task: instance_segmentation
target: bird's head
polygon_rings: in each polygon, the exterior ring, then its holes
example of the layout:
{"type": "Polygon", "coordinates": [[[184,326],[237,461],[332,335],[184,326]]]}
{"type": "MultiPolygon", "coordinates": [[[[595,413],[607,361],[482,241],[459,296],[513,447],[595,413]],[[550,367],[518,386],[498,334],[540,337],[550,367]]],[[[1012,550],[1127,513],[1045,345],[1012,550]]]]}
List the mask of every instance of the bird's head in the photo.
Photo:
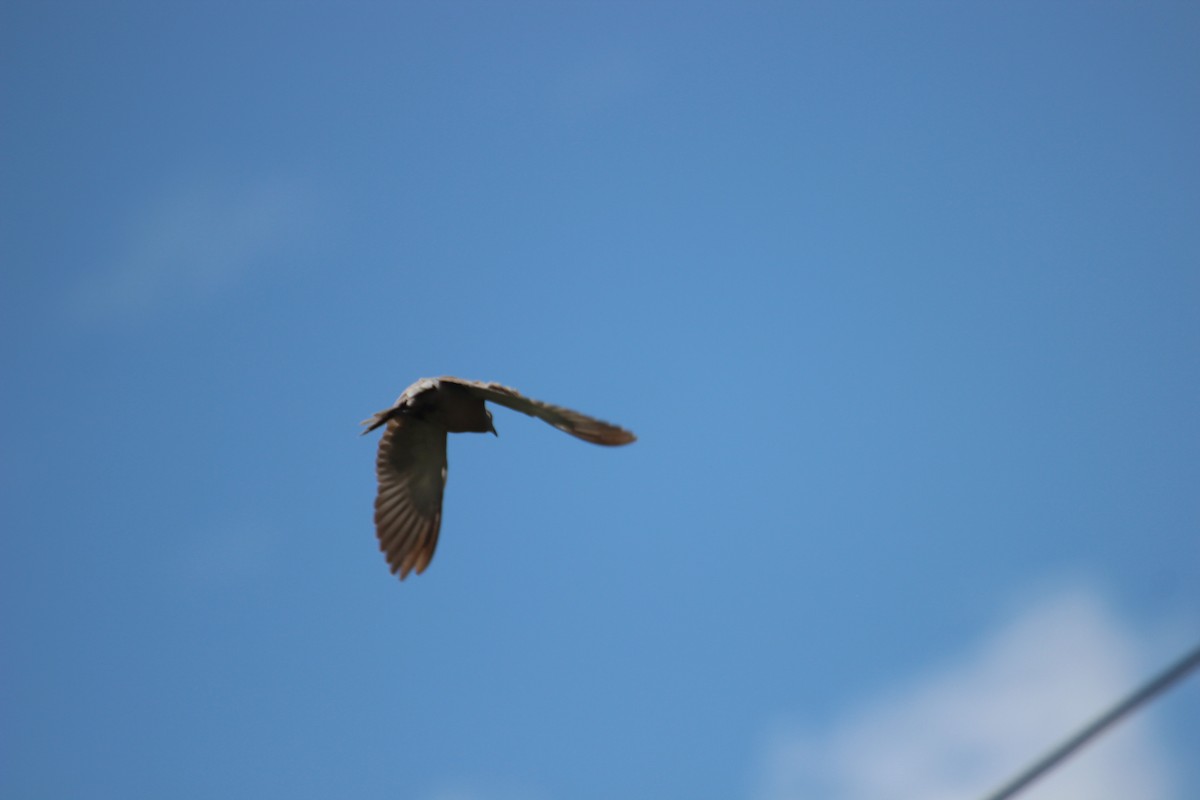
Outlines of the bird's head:
{"type": "Polygon", "coordinates": [[[493,416],[489,410],[485,410],[485,413],[487,420],[488,429],[492,434],[498,438],[498,434],[494,426],[493,420],[493,416]]]}

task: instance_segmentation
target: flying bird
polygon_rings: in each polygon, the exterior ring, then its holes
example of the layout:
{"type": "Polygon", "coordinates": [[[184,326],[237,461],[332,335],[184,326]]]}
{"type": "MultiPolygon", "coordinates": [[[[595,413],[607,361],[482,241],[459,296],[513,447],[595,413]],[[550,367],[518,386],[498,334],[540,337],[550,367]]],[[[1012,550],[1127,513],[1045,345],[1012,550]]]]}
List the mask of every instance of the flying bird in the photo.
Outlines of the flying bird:
{"type": "Polygon", "coordinates": [[[491,413],[484,405],[487,400],[537,418],[582,440],[605,446],[625,445],[637,440],[632,432],[572,410],[528,398],[501,384],[445,377],[420,379],[407,388],[392,406],[363,421],[364,434],[386,425],[377,453],[376,466],[378,485],[374,516],[377,538],[392,573],[404,580],[411,571],[420,574],[428,567],[436,548],[441,520],[443,493],[447,475],[446,441],[448,433],[472,432],[496,434],[491,413]]]}

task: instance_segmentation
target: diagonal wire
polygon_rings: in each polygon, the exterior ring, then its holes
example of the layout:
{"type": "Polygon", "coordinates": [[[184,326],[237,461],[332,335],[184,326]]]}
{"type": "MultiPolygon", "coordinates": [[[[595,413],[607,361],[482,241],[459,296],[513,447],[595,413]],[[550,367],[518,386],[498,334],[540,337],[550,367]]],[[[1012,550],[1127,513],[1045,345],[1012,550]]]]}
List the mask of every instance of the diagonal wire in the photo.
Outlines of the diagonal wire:
{"type": "Polygon", "coordinates": [[[1197,646],[1171,666],[1081,730],[995,792],[987,796],[984,800],[1007,800],[1048,772],[1105,729],[1185,676],[1200,665],[1200,646],[1197,646]]]}

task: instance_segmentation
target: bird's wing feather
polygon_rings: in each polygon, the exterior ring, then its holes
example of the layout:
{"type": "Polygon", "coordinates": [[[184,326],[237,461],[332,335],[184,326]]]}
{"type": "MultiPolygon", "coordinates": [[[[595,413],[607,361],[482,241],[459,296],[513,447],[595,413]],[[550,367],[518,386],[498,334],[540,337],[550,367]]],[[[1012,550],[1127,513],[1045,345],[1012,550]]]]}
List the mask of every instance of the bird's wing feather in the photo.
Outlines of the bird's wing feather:
{"type": "Polygon", "coordinates": [[[392,573],[398,573],[402,581],[412,570],[419,574],[429,565],[436,548],[441,520],[443,492],[447,473],[446,432],[437,426],[412,417],[398,416],[387,421],[387,428],[380,440],[377,458],[378,490],[374,514],[377,536],[392,573]]]}
{"type": "Polygon", "coordinates": [[[632,432],[573,410],[549,404],[523,396],[515,390],[497,383],[473,381],[450,377],[440,377],[439,381],[456,384],[465,388],[473,394],[484,399],[541,419],[556,428],[583,440],[597,444],[611,446],[629,444],[637,439],[632,432]]]}

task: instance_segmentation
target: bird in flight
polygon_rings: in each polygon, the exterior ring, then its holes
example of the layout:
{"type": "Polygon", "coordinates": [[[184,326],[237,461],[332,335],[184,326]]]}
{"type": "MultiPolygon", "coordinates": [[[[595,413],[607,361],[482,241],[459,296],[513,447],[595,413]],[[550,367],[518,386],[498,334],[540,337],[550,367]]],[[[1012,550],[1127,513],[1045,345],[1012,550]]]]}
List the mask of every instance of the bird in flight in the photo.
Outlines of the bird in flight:
{"type": "Polygon", "coordinates": [[[428,567],[436,548],[441,520],[443,492],[447,474],[446,442],[448,433],[469,432],[496,433],[486,400],[538,418],[582,440],[612,447],[632,443],[637,438],[629,431],[572,410],[528,398],[501,384],[445,377],[420,379],[407,388],[392,406],[363,421],[364,434],[386,425],[377,453],[376,470],[378,485],[374,516],[377,537],[392,573],[404,580],[411,571],[420,574],[428,567]]]}

